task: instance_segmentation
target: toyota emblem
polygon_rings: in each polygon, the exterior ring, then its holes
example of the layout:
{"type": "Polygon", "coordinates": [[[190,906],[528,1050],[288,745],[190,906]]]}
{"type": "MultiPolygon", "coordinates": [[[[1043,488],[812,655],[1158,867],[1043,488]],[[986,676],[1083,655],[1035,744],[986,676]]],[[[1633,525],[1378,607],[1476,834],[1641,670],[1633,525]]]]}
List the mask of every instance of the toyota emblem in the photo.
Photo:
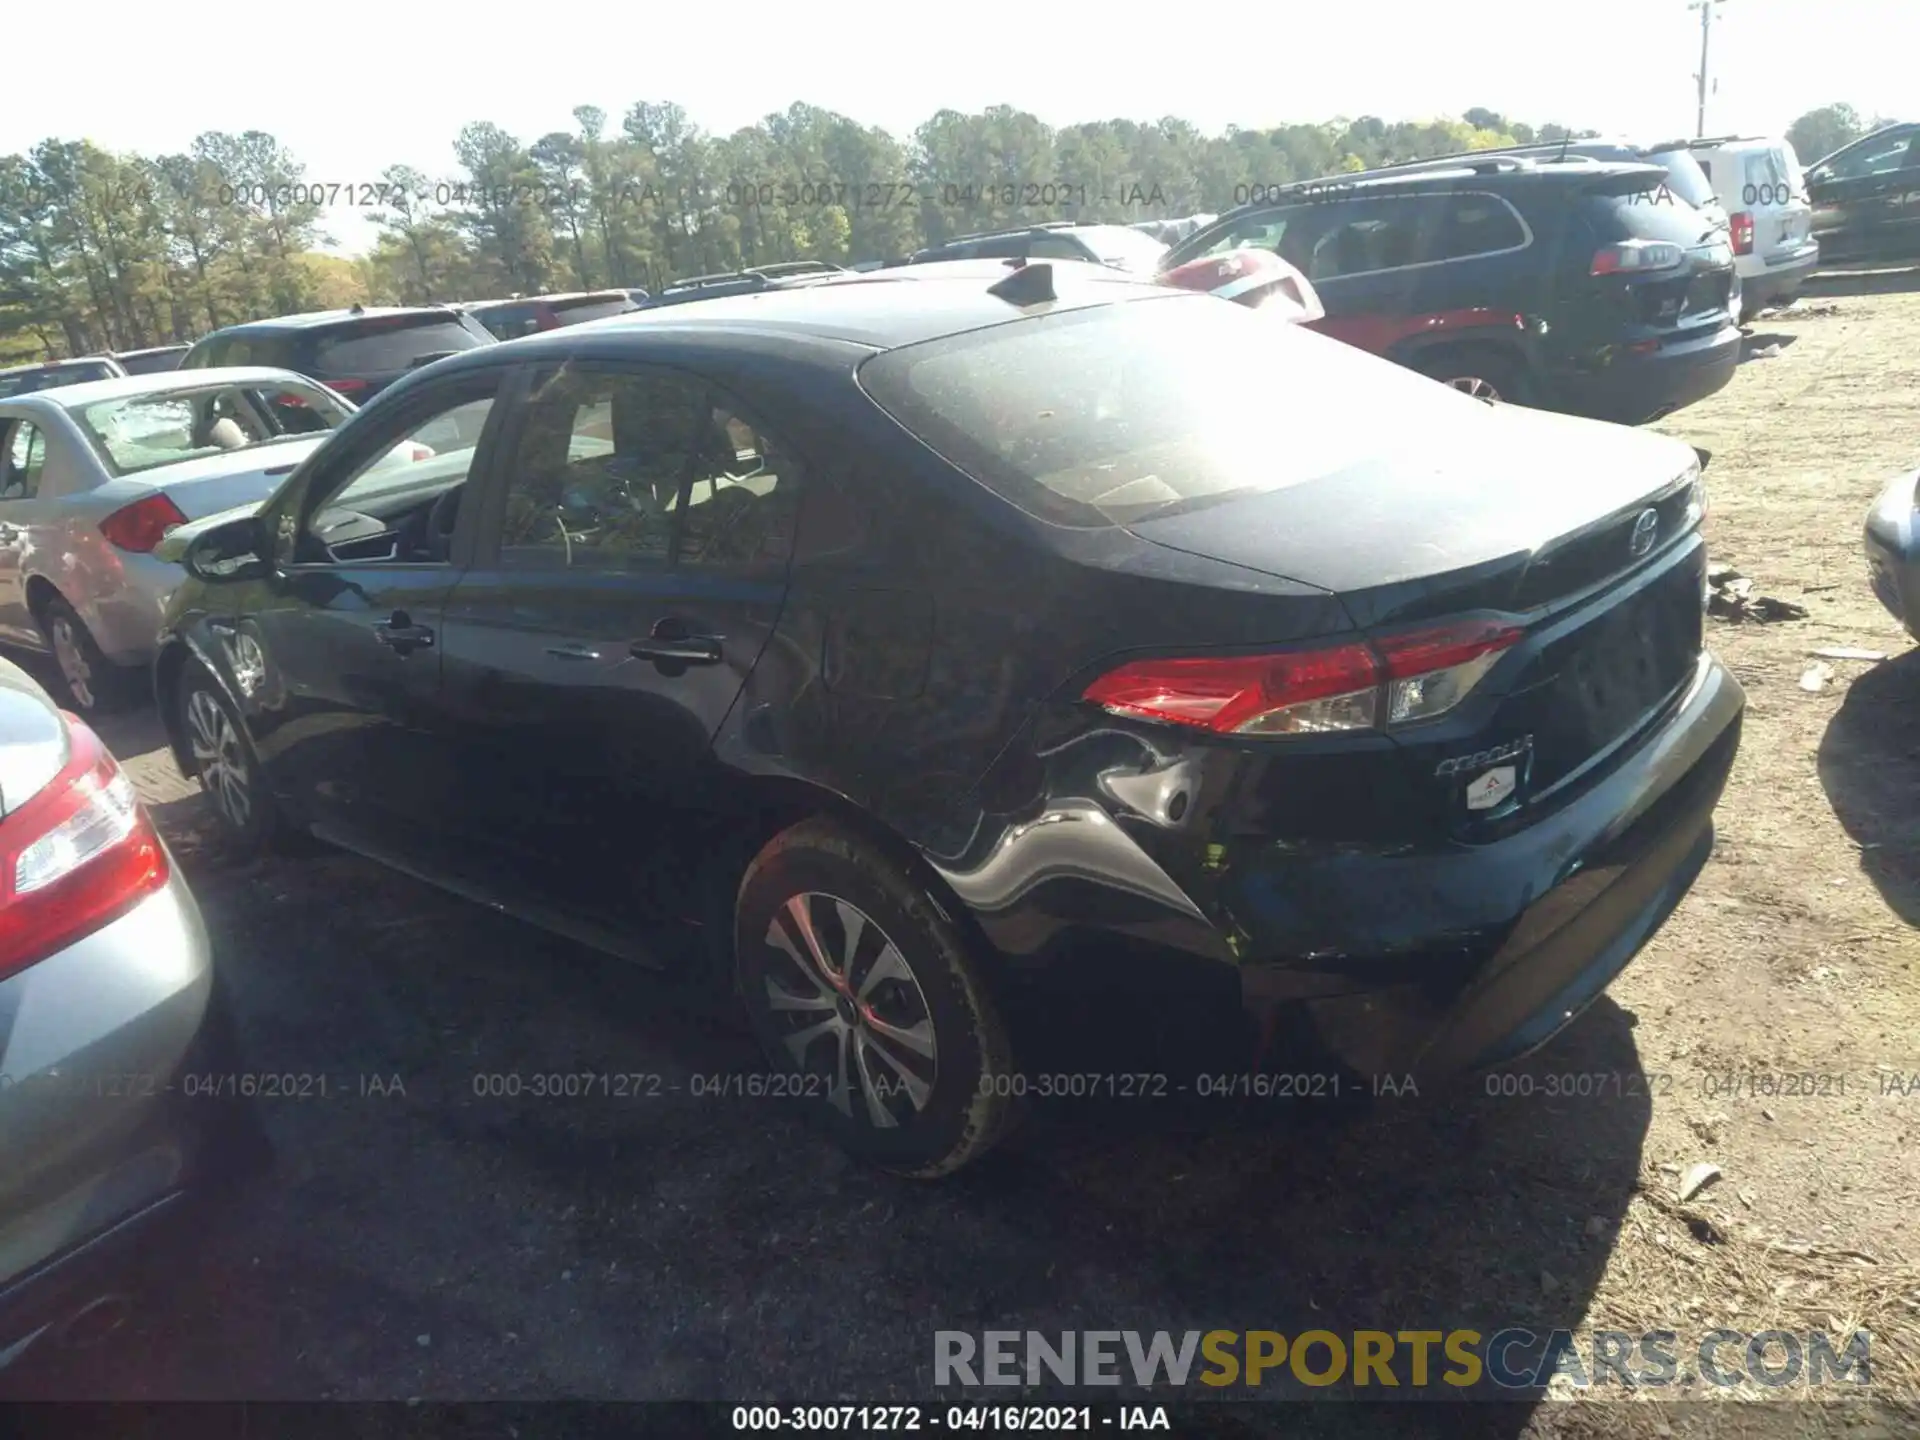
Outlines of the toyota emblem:
{"type": "Polygon", "coordinates": [[[1638,559],[1649,553],[1653,547],[1657,536],[1659,520],[1657,510],[1650,508],[1643,511],[1636,519],[1629,542],[1629,555],[1631,559],[1638,559]]]}

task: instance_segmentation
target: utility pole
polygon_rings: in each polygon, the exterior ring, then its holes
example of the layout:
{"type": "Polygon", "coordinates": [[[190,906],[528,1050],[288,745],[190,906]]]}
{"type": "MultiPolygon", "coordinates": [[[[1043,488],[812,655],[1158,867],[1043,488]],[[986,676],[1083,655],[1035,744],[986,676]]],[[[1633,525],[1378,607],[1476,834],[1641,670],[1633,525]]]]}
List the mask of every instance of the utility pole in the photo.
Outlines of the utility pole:
{"type": "Polygon", "coordinates": [[[1724,0],[1692,0],[1688,8],[1698,10],[1701,16],[1701,51],[1699,71],[1696,76],[1697,96],[1696,138],[1704,138],[1706,126],[1706,109],[1709,90],[1709,42],[1714,8],[1724,0]]]}

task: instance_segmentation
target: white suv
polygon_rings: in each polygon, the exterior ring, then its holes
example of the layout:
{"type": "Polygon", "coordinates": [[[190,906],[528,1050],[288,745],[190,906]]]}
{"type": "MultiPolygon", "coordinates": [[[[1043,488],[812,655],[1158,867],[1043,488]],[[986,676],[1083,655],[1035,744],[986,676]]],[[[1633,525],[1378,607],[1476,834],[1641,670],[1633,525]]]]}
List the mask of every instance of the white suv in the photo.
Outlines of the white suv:
{"type": "Polygon", "coordinates": [[[1820,251],[1811,229],[1812,211],[1798,157],[1786,139],[1758,137],[1723,137],[1683,142],[1705,174],[1728,213],[1737,274],[1741,285],[1741,320],[1746,320],[1766,305],[1790,301],[1818,264],[1820,251]]]}

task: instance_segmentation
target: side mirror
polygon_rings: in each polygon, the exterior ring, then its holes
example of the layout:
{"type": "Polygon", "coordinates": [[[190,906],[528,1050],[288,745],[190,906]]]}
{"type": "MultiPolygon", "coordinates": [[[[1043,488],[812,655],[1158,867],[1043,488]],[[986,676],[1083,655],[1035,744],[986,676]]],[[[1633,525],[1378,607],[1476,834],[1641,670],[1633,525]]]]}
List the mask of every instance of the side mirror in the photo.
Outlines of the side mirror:
{"type": "Polygon", "coordinates": [[[271,550],[265,528],[257,516],[248,516],[215,527],[195,537],[187,547],[181,562],[188,574],[208,583],[224,583],[262,578],[271,571],[271,550]]]}

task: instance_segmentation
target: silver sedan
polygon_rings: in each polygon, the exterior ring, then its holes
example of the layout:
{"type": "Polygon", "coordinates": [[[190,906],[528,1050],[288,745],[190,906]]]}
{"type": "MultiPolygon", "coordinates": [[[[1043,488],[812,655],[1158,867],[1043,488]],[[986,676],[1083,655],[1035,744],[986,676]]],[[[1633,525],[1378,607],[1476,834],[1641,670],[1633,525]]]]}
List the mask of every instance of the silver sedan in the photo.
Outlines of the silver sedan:
{"type": "Polygon", "coordinates": [[[90,715],[143,696],[160,616],[183,571],[152,553],[170,528],[221,510],[264,499],[288,472],[354,411],[352,404],[316,382],[283,370],[235,367],[124,376],[0,399],[0,640],[52,652],[75,710],[90,715]]]}
{"type": "Polygon", "coordinates": [[[9,1364],[47,1334],[113,1329],[126,1310],[119,1285],[161,1224],[207,1192],[221,1190],[266,1157],[265,1142],[243,1097],[229,1021],[199,911],[180,872],[114,758],[85,723],[64,714],[20,668],[0,659],[0,1367],[9,1364]]]}

